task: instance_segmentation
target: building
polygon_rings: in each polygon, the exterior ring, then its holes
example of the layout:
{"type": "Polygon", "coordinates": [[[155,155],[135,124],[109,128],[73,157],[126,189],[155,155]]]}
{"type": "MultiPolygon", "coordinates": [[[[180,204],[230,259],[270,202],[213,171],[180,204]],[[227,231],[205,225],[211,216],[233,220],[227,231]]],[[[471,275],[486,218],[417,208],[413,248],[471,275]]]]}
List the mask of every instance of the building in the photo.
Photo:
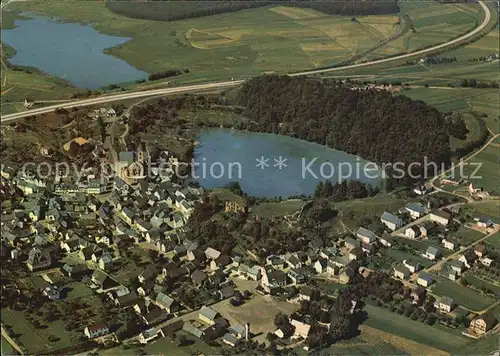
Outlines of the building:
{"type": "Polygon", "coordinates": [[[494,224],[490,218],[483,216],[478,219],[477,218],[477,223],[478,227],[484,228],[488,228],[494,226],[494,224]]]}
{"type": "Polygon", "coordinates": [[[413,239],[419,237],[421,233],[419,228],[416,226],[412,226],[405,229],[405,236],[406,236],[413,239]]]}
{"type": "Polygon", "coordinates": [[[416,203],[408,203],[405,208],[413,219],[417,219],[425,215],[425,208],[422,204],[416,203]]]}
{"type": "Polygon", "coordinates": [[[153,340],[160,337],[165,337],[164,332],[160,329],[156,328],[152,328],[142,332],[139,336],[139,342],[142,344],[146,344],[152,340],[153,340]]]}
{"type": "Polygon", "coordinates": [[[437,302],[436,302],[435,306],[440,312],[445,313],[450,313],[453,309],[455,307],[455,303],[453,299],[449,297],[444,296],[437,302]]]}
{"type": "Polygon", "coordinates": [[[458,239],[456,237],[452,237],[450,236],[442,240],[443,246],[447,249],[452,251],[459,247],[460,244],[458,239]]]}
{"type": "Polygon", "coordinates": [[[470,324],[470,331],[474,332],[476,334],[484,334],[493,328],[498,322],[498,321],[493,314],[489,313],[482,315],[472,320],[470,324]]]}
{"type": "Polygon", "coordinates": [[[431,212],[429,216],[430,221],[432,221],[444,226],[446,226],[450,223],[451,219],[451,214],[442,210],[434,210],[436,211],[431,212]]]}
{"type": "Polygon", "coordinates": [[[417,284],[423,286],[423,287],[427,287],[433,283],[433,279],[432,276],[424,272],[421,272],[419,275],[417,280],[417,284]]]}
{"type": "Polygon", "coordinates": [[[402,279],[406,279],[410,276],[410,272],[409,269],[402,264],[399,264],[394,267],[394,276],[397,278],[402,279]]]}
{"type": "Polygon", "coordinates": [[[238,213],[242,214],[246,214],[248,211],[248,204],[245,199],[237,197],[240,199],[229,200],[225,201],[225,211],[228,212],[238,213]]]}
{"type": "Polygon", "coordinates": [[[357,238],[366,244],[370,244],[374,242],[376,240],[377,236],[371,231],[365,228],[361,227],[359,227],[356,234],[357,238]]]}
{"type": "Polygon", "coordinates": [[[379,239],[380,243],[385,246],[388,247],[392,247],[392,246],[394,243],[394,239],[391,235],[386,232],[385,231],[379,239]]]}
{"type": "Polygon", "coordinates": [[[389,229],[393,231],[399,229],[403,224],[402,220],[398,217],[390,213],[386,212],[384,212],[381,217],[381,222],[386,225],[389,229]]]}
{"type": "Polygon", "coordinates": [[[433,261],[440,257],[441,255],[440,251],[436,247],[432,246],[429,246],[423,256],[428,259],[433,261]]]}
{"type": "Polygon", "coordinates": [[[403,261],[403,265],[412,273],[414,273],[418,271],[421,267],[420,263],[418,261],[410,259],[403,261]]]}
{"type": "Polygon", "coordinates": [[[283,271],[279,270],[273,270],[272,268],[266,270],[263,274],[261,280],[261,286],[265,291],[269,293],[276,289],[283,287],[287,284],[287,275],[283,271]]]}
{"type": "Polygon", "coordinates": [[[200,320],[201,321],[211,326],[215,324],[215,320],[218,315],[218,312],[209,307],[205,306],[202,306],[199,311],[198,315],[200,320]]]}
{"type": "Polygon", "coordinates": [[[474,253],[475,253],[478,258],[484,257],[486,250],[486,248],[484,244],[483,243],[479,243],[475,245],[474,249],[474,253]]]}
{"type": "Polygon", "coordinates": [[[434,228],[434,223],[430,221],[426,221],[421,225],[419,226],[422,237],[426,237],[430,235],[430,234],[434,228]]]}
{"type": "Polygon", "coordinates": [[[109,333],[109,327],[104,323],[96,323],[86,327],[84,330],[84,334],[90,339],[105,335],[109,333]]]}
{"type": "Polygon", "coordinates": [[[46,296],[51,300],[59,300],[60,298],[60,293],[57,287],[56,287],[52,285],[49,285],[43,289],[42,293],[46,296]]]}

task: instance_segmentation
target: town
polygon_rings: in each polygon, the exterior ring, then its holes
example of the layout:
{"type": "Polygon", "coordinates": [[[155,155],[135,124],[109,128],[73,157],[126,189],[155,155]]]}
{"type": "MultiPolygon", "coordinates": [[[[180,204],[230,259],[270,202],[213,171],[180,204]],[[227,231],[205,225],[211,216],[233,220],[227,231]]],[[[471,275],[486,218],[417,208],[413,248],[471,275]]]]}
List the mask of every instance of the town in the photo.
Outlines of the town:
{"type": "MultiPolygon", "coordinates": [[[[75,175],[42,179],[33,171],[16,170],[4,165],[1,172],[3,206],[8,207],[1,216],[3,269],[9,272],[2,275],[2,307],[11,307],[13,315],[32,321],[36,328],[43,329],[50,325],[52,342],[56,345],[63,336],[52,329],[57,325],[73,345],[55,349],[59,352],[77,352],[116,347],[139,348],[164,339],[178,347],[195,343],[200,353],[206,344],[231,353],[257,347],[273,351],[290,348],[316,349],[349,335],[349,327],[356,327],[363,304],[374,305],[431,325],[438,322],[453,328],[462,328],[464,335],[477,339],[497,329],[498,322],[491,310],[499,305],[498,293],[485,289],[475,291],[493,303],[471,307],[462,304],[473,286],[468,284],[466,276],[477,275],[493,282],[498,279],[500,249],[483,242],[499,232],[499,226],[486,217],[463,215],[461,202],[431,207],[432,203],[410,202],[396,211],[380,214],[376,232],[364,226],[326,241],[311,241],[299,251],[291,250],[281,254],[267,254],[262,249],[220,250],[208,241],[203,244],[188,238],[189,219],[210,195],[196,183],[179,180],[174,174],[180,159],[165,150],[153,161],[147,150],[140,146],[137,151],[119,152],[113,176],[88,168],[77,183],[75,175]],[[394,295],[386,296],[366,286],[381,280],[394,295]],[[339,319],[351,324],[342,334],[339,319]],[[348,298],[346,306],[336,305],[338,298],[348,298]],[[144,165],[154,167],[144,176],[144,165]],[[467,239],[471,232],[480,238],[467,239]]],[[[222,214],[248,218],[249,204],[245,197],[227,192],[221,196],[222,214]]],[[[430,188],[417,187],[413,193],[416,199],[427,199],[438,193],[430,188]]],[[[309,204],[283,219],[298,225],[309,204]]],[[[15,339],[18,328],[4,321],[5,332],[15,339]]],[[[12,340],[21,354],[28,347],[12,340]]]]}

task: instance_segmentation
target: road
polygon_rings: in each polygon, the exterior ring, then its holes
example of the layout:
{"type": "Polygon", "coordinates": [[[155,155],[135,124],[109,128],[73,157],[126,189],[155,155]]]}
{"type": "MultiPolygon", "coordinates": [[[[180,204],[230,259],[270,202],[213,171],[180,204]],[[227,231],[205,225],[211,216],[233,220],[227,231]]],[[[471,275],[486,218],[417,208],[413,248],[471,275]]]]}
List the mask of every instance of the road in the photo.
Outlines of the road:
{"type": "MultiPolygon", "coordinates": [[[[58,105],[54,105],[22,112],[5,115],[1,117],[1,122],[6,123],[18,119],[30,116],[51,112],[59,108],[69,109],[69,108],[103,104],[120,100],[125,100],[153,96],[183,93],[211,89],[224,89],[234,87],[244,83],[245,80],[219,82],[170,88],[158,89],[115,94],[94,98],[75,101],[58,105]]],[[[348,65],[332,68],[305,71],[297,73],[290,74],[290,76],[298,76],[343,71],[350,69],[364,68],[369,66],[401,60],[416,56],[423,56],[437,50],[451,46],[468,39],[474,36],[483,30],[489,23],[491,19],[491,13],[489,9],[482,1],[478,1],[479,5],[483,8],[485,15],[483,22],[477,27],[471,31],[459,37],[444,43],[433,46],[425,49],[388,58],[371,61],[363,63],[348,65]]]]}
{"type": "Polygon", "coordinates": [[[477,244],[485,240],[495,234],[500,230],[498,227],[494,231],[487,235],[481,238],[466,246],[463,246],[459,249],[453,253],[442,259],[435,264],[424,270],[428,272],[436,270],[437,270],[444,265],[443,264],[457,256],[461,254],[468,249],[473,247],[477,244]]]}

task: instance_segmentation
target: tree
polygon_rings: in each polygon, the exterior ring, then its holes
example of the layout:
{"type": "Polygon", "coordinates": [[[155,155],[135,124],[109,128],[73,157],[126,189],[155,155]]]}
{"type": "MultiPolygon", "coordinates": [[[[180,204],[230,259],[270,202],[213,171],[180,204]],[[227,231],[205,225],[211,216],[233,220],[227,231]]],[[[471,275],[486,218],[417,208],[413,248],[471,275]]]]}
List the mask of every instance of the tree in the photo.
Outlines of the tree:
{"type": "Polygon", "coordinates": [[[177,341],[177,346],[179,346],[179,347],[184,345],[187,340],[187,337],[186,336],[181,334],[181,335],[178,336],[177,341]]]}
{"type": "Polygon", "coordinates": [[[106,133],[106,129],[104,121],[102,117],[100,115],[97,120],[99,127],[101,139],[101,141],[105,142],[106,133]]]}
{"type": "Polygon", "coordinates": [[[290,322],[288,316],[280,312],[275,316],[274,321],[274,325],[283,332],[284,337],[289,337],[294,334],[295,328],[290,322]]]}

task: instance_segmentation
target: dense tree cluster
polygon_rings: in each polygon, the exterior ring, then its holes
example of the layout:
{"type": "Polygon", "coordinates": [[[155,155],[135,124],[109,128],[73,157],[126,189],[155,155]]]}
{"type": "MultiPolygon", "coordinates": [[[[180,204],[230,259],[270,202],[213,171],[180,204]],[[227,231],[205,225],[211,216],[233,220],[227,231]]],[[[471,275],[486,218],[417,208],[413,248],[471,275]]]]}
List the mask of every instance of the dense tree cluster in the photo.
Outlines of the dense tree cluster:
{"type": "MultiPolygon", "coordinates": [[[[377,163],[393,164],[398,161],[407,169],[410,163],[416,162],[423,164],[418,167],[414,165],[410,167],[414,176],[418,175],[423,169],[424,156],[430,162],[449,164],[450,158],[449,137],[446,131],[446,124],[440,112],[421,101],[416,101],[404,96],[394,96],[386,91],[367,90],[357,91],[341,86],[327,86],[320,81],[304,78],[272,75],[255,78],[245,83],[239,93],[238,104],[247,107],[247,113],[255,122],[245,127],[249,130],[282,134],[314,142],[357,155],[377,163]]],[[[406,174],[404,181],[411,181],[406,174]]]]}
{"type": "Polygon", "coordinates": [[[370,184],[366,184],[356,180],[345,181],[345,180],[340,183],[332,184],[331,181],[319,182],[315,189],[314,194],[314,198],[327,198],[332,201],[341,201],[364,198],[376,195],[378,193],[378,189],[374,189],[370,184]]]}
{"type": "Polygon", "coordinates": [[[166,70],[161,72],[157,72],[155,73],[149,74],[148,79],[149,81],[153,81],[165,78],[176,76],[180,75],[184,73],[182,70],[176,69],[169,69],[171,70],[166,70]]]}
{"type": "Polygon", "coordinates": [[[278,5],[284,5],[293,7],[310,8],[329,14],[333,14],[349,16],[360,15],[368,15],[394,13],[400,12],[396,0],[381,1],[375,0],[354,0],[348,1],[338,0],[334,1],[284,0],[265,1],[257,0],[238,1],[234,2],[230,1],[211,0],[199,1],[172,1],[135,2],[123,1],[112,1],[106,2],[107,8],[114,12],[124,16],[135,18],[163,21],[170,21],[207,16],[212,15],[231,12],[258,7],[278,5]]]}
{"type": "Polygon", "coordinates": [[[447,127],[448,133],[451,137],[452,136],[461,140],[465,140],[469,131],[462,117],[450,117],[447,121],[447,127]]]}
{"type": "Polygon", "coordinates": [[[483,81],[479,82],[475,79],[463,79],[461,83],[462,88],[463,87],[480,88],[499,88],[499,83],[494,81],[490,82],[483,81]]]}

